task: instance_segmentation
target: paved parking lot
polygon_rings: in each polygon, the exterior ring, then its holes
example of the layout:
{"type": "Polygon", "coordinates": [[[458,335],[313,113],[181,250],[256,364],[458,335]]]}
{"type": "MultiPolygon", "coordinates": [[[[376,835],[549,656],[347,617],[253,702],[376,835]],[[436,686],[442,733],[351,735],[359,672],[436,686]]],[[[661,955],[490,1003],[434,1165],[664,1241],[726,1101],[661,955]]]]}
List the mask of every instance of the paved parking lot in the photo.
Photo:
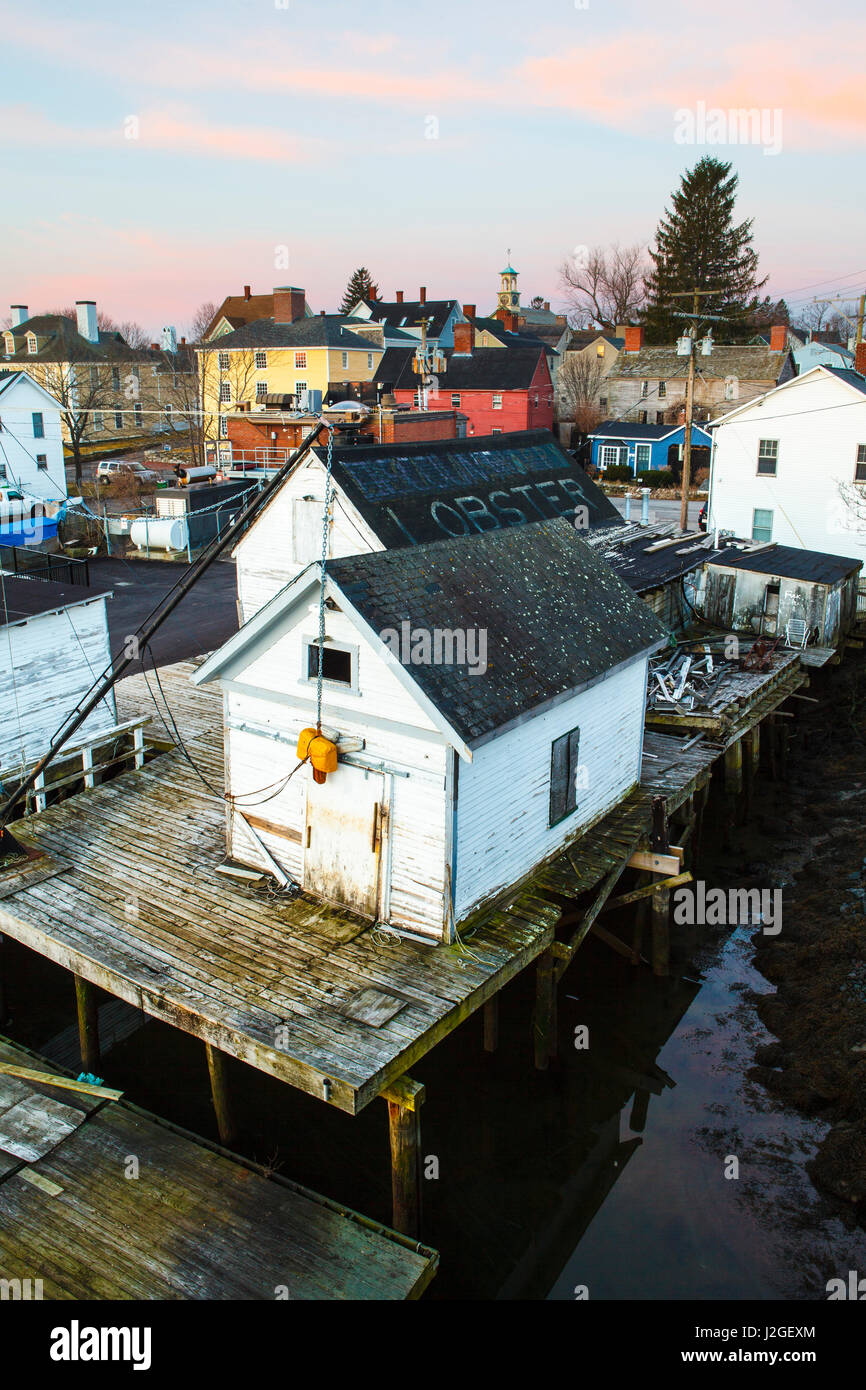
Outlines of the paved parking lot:
{"type": "MultiPolygon", "coordinates": [[[[213,563],[153,638],[152,650],[157,666],[186,659],[221,646],[237,629],[235,562],[219,560],[213,563]]],[[[107,605],[112,652],[123,646],[126,637],[134,633],[160,600],[188,570],[186,563],[98,558],[90,562],[91,590],[112,591],[113,597],[107,605]]]]}

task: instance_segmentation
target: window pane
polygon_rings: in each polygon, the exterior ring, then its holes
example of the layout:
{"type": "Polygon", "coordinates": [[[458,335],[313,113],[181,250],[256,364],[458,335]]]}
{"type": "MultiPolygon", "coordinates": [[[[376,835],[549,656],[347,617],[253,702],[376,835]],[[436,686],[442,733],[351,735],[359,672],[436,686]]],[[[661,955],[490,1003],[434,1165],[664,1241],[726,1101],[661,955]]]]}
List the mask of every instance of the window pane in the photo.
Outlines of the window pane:
{"type": "Polygon", "coordinates": [[[772,531],[773,511],[766,509],[754,509],[753,516],[752,539],[761,543],[766,543],[772,540],[772,531]]]}
{"type": "MultiPolygon", "coordinates": [[[[322,667],[323,679],[351,685],[352,681],[352,652],[336,649],[330,646],[325,646],[323,653],[323,662],[322,667]]],[[[317,679],[319,666],[319,647],[311,644],[308,648],[308,674],[311,679],[317,679]]]]}

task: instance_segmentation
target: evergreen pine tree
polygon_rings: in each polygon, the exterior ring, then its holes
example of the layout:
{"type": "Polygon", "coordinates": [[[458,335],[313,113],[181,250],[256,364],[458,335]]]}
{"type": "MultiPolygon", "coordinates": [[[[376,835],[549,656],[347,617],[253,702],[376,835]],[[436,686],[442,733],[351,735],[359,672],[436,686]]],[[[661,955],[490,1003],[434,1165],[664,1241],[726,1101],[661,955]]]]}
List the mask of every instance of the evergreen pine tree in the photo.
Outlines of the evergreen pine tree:
{"type": "Polygon", "coordinates": [[[644,314],[648,342],[669,343],[682,334],[687,321],[675,317],[676,306],[691,313],[695,304],[685,297],[671,298],[674,293],[700,288],[722,291],[699,299],[699,311],[723,315],[729,322],[719,324],[715,334],[719,341],[741,341],[754,332],[750,324],[758,304],[757,294],[768,278],[758,279],[758,256],[752,245],[752,218],[735,226],[733,219],[738,180],[730,164],[705,155],[692,170],[685,173],[657,229],[655,247],[650,249],[652,267],[646,279],[647,304],[644,314]]]}
{"type": "Polygon", "coordinates": [[[340,313],[345,315],[362,299],[374,299],[379,297],[379,289],[366,267],[360,267],[354,271],[347,285],[340,308],[340,313]]]}

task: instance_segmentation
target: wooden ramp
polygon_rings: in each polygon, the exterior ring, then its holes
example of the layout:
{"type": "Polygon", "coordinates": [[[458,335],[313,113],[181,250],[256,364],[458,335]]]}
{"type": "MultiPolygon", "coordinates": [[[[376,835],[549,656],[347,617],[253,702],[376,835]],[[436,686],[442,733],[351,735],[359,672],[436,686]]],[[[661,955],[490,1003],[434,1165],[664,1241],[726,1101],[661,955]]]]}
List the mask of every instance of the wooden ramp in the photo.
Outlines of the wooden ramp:
{"type": "Polygon", "coordinates": [[[437,1252],[416,1244],[316,1194],[209,1147],[123,1102],[114,1102],[4,1075],[7,1064],[47,1073],[53,1069],[28,1052],[0,1039],[0,1280],[41,1280],[43,1299],[300,1300],[392,1300],[418,1297],[436,1272],[437,1252]],[[131,1155],[138,1161],[138,1176],[130,1176],[131,1155]]]}

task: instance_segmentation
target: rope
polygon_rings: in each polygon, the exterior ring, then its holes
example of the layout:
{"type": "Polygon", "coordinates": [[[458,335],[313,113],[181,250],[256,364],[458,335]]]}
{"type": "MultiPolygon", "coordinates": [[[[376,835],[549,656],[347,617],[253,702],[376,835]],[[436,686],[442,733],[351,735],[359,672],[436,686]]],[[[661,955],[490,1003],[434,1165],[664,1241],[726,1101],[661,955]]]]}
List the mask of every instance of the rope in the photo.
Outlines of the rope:
{"type": "Polygon", "coordinates": [[[333,428],[329,427],[328,438],[326,474],[322,529],[321,574],[319,609],[317,691],[317,713],[316,722],[317,732],[321,735],[322,719],[323,668],[325,636],[325,587],[332,485],[333,428]]]}

